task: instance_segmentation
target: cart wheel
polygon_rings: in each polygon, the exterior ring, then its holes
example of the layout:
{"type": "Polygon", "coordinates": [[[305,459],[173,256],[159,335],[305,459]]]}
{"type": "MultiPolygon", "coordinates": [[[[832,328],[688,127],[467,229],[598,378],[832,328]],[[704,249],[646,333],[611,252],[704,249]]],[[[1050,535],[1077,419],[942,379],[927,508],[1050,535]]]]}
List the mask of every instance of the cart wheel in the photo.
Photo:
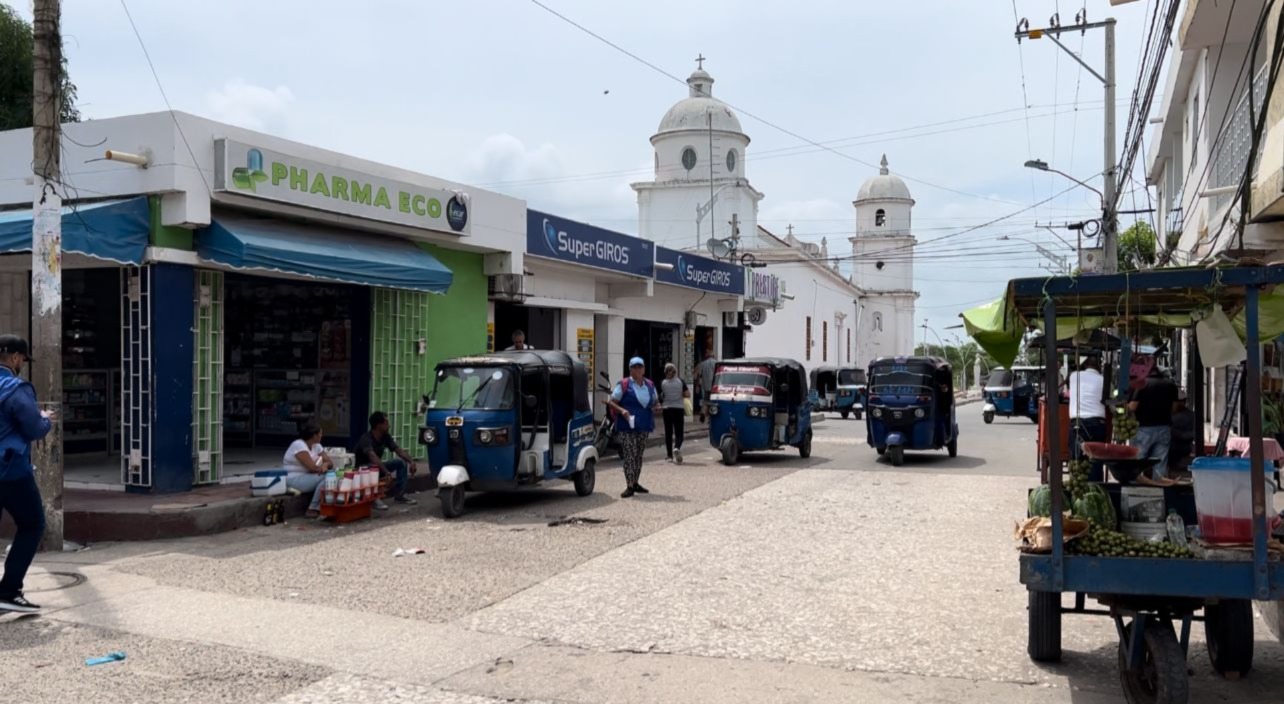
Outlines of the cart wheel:
{"type": "Polygon", "coordinates": [[[1062,654],[1061,634],[1062,616],[1060,592],[1028,591],[1028,642],[1027,651],[1031,660],[1038,662],[1059,662],[1062,654]]]}
{"type": "Polygon", "coordinates": [[[442,506],[443,516],[447,518],[455,518],[463,514],[465,506],[466,491],[463,486],[456,486],[443,490],[439,495],[442,506]]]}
{"type": "Polygon", "coordinates": [[[809,429],[806,433],[802,441],[798,447],[799,453],[801,458],[805,459],[810,457],[812,448],[812,433],[809,429]]]}
{"type": "Polygon", "coordinates": [[[1204,623],[1208,653],[1214,670],[1223,676],[1234,679],[1247,674],[1251,670],[1254,653],[1254,619],[1251,601],[1246,600],[1224,600],[1219,604],[1207,606],[1204,613],[1204,623]]]}
{"type": "Polygon", "coordinates": [[[843,410],[840,413],[843,420],[844,418],[844,420],[848,419],[850,411],[848,410],[843,410]]]}
{"type": "Polygon", "coordinates": [[[730,437],[723,440],[720,447],[723,463],[728,466],[732,466],[736,464],[739,458],[740,450],[738,443],[735,439],[730,437]]]}
{"type": "Polygon", "coordinates": [[[585,468],[574,474],[573,481],[576,493],[581,497],[587,497],[593,493],[595,486],[595,460],[590,459],[585,464],[585,468]]]}
{"type": "Polygon", "coordinates": [[[989,424],[993,422],[995,415],[993,412],[984,412],[983,417],[984,423],[989,424]]]}
{"type": "Polygon", "coordinates": [[[957,437],[953,437],[947,444],[947,449],[949,457],[953,458],[957,456],[958,452],[958,448],[957,437]]]}
{"type": "Polygon", "coordinates": [[[888,449],[888,453],[890,461],[893,466],[898,467],[903,464],[904,456],[903,447],[898,445],[888,449]]]}
{"type": "Polygon", "coordinates": [[[1145,627],[1142,660],[1134,671],[1128,668],[1128,648],[1135,622],[1125,627],[1124,636],[1119,645],[1118,658],[1121,682],[1126,701],[1130,704],[1187,704],[1189,697],[1189,684],[1186,658],[1174,632],[1171,622],[1148,619],[1145,627]]]}

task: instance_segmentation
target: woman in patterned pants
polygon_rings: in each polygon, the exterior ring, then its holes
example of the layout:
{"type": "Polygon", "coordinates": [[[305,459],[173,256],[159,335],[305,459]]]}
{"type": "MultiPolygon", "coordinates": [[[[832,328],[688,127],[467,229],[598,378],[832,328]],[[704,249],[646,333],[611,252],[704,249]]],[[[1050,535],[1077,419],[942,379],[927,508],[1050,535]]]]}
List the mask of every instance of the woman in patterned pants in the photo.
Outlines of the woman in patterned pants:
{"type": "Polygon", "coordinates": [[[654,429],[654,417],[659,408],[659,399],[653,382],[645,377],[645,364],[639,356],[630,359],[630,375],[617,384],[611,393],[610,406],[616,413],[615,429],[623,450],[623,459],[626,482],[626,488],[620,497],[628,498],[637,493],[645,494],[649,492],[639,481],[647,438],[654,429]]]}

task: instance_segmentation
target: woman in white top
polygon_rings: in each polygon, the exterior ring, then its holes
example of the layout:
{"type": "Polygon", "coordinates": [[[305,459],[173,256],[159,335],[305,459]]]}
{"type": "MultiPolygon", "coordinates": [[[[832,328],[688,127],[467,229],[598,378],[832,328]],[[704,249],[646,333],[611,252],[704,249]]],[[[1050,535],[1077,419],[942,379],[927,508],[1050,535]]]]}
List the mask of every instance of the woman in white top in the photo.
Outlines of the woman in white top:
{"type": "MultiPolygon", "coordinates": [[[[1069,413],[1071,420],[1071,450],[1073,458],[1077,459],[1082,455],[1081,443],[1086,442],[1107,442],[1106,408],[1104,404],[1104,379],[1100,369],[1100,359],[1092,354],[1085,359],[1078,370],[1070,374],[1068,381],[1069,413]]],[[[1104,480],[1103,466],[1094,462],[1090,472],[1090,480],[1096,482],[1104,480]]]]}
{"type": "Polygon", "coordinates": [[[315,518],[319,513],[325,472],[333,467],[330,457],[325,454],[321,444],[322,431],[313,421],[301,425],[298,439],[294,440],[285,453],[282,466],[287,470],[286,485],[303,493],[312,492],[313,496],[306,515],[315,518]]]}

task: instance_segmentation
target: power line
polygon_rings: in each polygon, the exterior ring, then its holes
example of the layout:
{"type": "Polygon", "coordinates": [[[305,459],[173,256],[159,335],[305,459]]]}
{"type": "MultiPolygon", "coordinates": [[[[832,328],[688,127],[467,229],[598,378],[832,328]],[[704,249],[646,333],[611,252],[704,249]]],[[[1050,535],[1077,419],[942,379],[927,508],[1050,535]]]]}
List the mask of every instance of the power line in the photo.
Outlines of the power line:
{"type": "MultiPolygon", "coordinates": [[[[601,42],[622,53],[658,73],[685,86],[686,81],[666,71],[553,9],[539,0],[529,0],[533,4],[601,42]]],[[[786,128],[726,101],[711,97],[711,99],[780,132],[844,158],[871,168],[882,168],[876,164],[842,152],[786,128]]],[[[941,190],[979,199],[1021,205],[1013,201],[971,193],[907,175],[902,172],[897,174],[903,179],[941,190]]]]}

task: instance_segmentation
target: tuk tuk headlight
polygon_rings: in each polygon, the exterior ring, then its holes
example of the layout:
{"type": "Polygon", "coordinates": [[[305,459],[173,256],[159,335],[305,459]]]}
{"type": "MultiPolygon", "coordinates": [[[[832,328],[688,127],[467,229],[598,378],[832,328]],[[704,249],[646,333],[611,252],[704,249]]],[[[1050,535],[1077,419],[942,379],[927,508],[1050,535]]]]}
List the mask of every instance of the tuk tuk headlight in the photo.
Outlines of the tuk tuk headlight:
{"type": "Polygon", "coordinates": [[[481,444],[490,444],[493,438],[492,432],[488,430],[483,429],[478,431],[477,438],[481,444]]]}
{"type": "Polygon", "coordinates": [[[717,415],[719,411],[718,405],[714,404],[710,404],[707,409],[709,416],[717,415]]]}
{"type": "Polygon", "coordinates": [[[490,446],[504,445],[508,443],[510,438],[510,433],[508,428],[482,428],[477,430],[474,435],[474,440],[477,445],[490,446]]]}
{"type": "Polygon", "coordinates": [[[436,445],[438,438],[437,431],[431,427],[426,427],[421,429],[420,434],[420,444],[431,446],[436,445]]]}
{"type": "Polygon", "coordinates": [[[920,419],[925,417],[926,413],[925,409],[921,408],[917,408],[914,413],[915,417],[920,419]]]}
{"type": "Polygon", "coordinates": [[[877,418],[882,418],[883,412],[881,408],[876,408],[871,411],[872,417],[877,418]]]}
{"type": "Polygon", "coordinates": [[[748,410],[748,415],[751,417],[761,417],[763,414],[763,409],[759,407],[750,407],[748,410]]]}

